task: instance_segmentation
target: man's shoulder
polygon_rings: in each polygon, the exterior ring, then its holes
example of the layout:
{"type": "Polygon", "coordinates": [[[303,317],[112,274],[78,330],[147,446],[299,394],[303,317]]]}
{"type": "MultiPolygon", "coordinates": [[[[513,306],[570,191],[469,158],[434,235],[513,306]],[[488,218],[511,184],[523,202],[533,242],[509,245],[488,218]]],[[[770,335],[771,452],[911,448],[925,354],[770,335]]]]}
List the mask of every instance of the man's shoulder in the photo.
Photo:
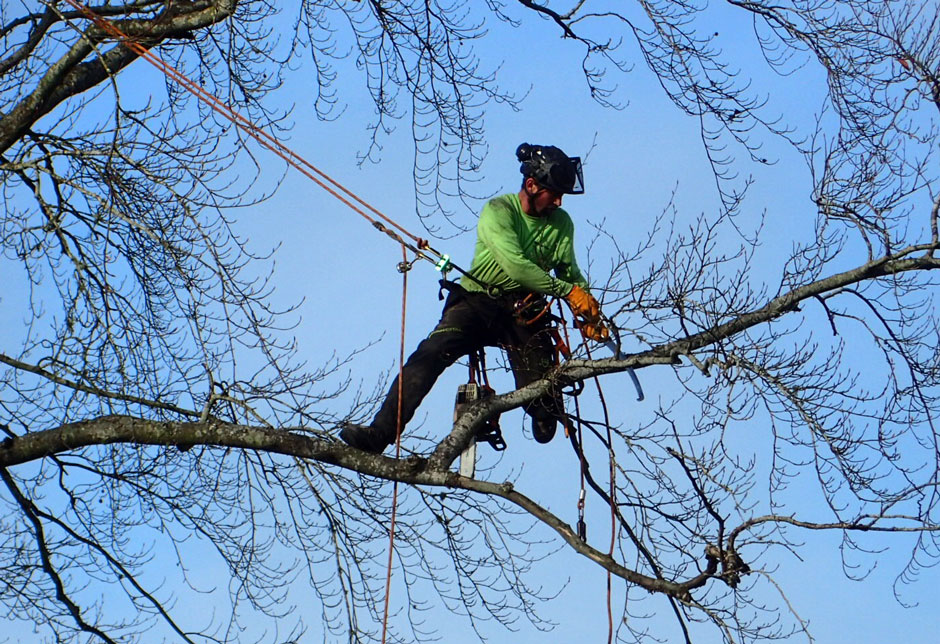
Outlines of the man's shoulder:
{"type": "Polygon", "coordinates": [[[549,216],[552,224],[560,229],[573,229],[574,226],[573,221],[568,212],[560,207],[551,212],[549,216]]]}
{"type": "Polygon", "coordinates": [[[502,220],[513,219],[517,217],[521,214],[521,209],[517,195],[509,193],[491,199],[487,202],[481,212],[480,219],[498,219],[502,220]]]}
{"type": "Polygon", "coordinates": [[[511,213],[519,210],[519,200],[518,195],[511,193],[507,193],[490,199],[484,207],[484,210],[492,210],[509,212],[511,213]]]}

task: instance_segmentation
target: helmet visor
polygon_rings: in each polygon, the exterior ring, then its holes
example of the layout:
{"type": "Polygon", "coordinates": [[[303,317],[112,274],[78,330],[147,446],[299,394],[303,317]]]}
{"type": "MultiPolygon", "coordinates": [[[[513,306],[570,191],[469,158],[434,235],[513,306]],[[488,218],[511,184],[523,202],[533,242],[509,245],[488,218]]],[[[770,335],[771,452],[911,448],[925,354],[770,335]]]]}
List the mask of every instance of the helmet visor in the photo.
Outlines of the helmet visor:
{"type": "Polygon", "coordinates": [[[564,194],[583,194],[584,191],[582,166],[580,157],[567,157],[564,161],[555,163],[550,166],[548,174],[545,178],[545,187],[564,194]]]}

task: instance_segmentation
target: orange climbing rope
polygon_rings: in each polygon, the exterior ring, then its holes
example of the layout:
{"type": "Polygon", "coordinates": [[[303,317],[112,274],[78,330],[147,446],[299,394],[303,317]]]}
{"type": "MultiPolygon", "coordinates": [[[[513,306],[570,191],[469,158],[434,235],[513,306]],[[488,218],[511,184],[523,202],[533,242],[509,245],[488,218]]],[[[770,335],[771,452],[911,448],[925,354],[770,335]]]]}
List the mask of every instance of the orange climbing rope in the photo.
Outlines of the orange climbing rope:
{"type": "MultiPolygon", "coordinates": [[[[395,459],[400,458],[401,446],[400,442],[402,431],[403,370],[405,358],[405,339],[407,304],[407,284],[408,268],[404,268],[407,264],[407,255],[402,245],[403,262],[401,271],[403,278],[402,287],[399,361],[398,394],[395,451],[395,459]]],[[[393,482],[393,489],[389,536],[386,582],[381,643],[385,644],[387,635],[387,627],[391,590],[391,582],[393,562],[395,531],[397,514],[398,482],[397,480],[393,482]]]]}
{"type": "MultiPolygon", "coordinates": [[[[403,260],[399,267],[403,275],[399,380],[399,402],[396,438],[396,459],[400,454],[402,382],[401,372],[404,361],[404,353],[407,289],[407,270],[411,267],[406,250],[411,250],[418,257],[436,263],[442,271],[450,267],[449,258],[431,248],[427,242],[416,236],[338,182],[226,104],[124,32],[113,22],[98,15],[77,0],[64,0],[70,5],[107,33],[118,39],[128,48],[147,61],[215,111],[230,121],[262,146],[272,152],[371,223],[374,227],[390,236],[401,245],[403,260]],[[380,219],[415,243],[409,244],[398,234],[381,223],[380,219]],[[423,251],[429,251],[442,260],[438,263],[423,251]]],[[[382,643],[386,643],[397,509],[398,484],[396,480],[393,486],[385,596],[383,616],[382,643]]]]}
{"type": "Polygon", "coordinates": [[[421,258],[434,263],[439,263],[423,251],[428,251],[444,261],[446,267],[450,267],[449,258],[430,247],[426,241],[413,234],[393,220],[272,136],[218,98],[159,57],[134,38],[126,34],[116,23],[97,14],[78,0],[64,0],[70,5],[104,31],[119,40],[128,48],[144,59],[216,112],[226,118],[265,148],[271,151],[351,209],[363,217],[379,230],[387,234],[421,258]],[[409,244],[398,234],[381,223],[380,219],[413,242],[409,244]]]}

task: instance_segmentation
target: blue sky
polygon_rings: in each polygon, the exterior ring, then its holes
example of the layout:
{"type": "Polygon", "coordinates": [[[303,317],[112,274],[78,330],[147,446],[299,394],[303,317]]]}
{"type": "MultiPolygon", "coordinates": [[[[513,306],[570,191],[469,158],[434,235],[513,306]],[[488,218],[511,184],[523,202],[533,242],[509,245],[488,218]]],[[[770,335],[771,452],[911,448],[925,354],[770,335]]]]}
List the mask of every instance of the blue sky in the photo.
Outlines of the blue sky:
{"type": "MultiPolygon", "coordinates": [[[[580,261],[595,279],[604,274],[612,255],[608,246],[600,242],[587,257],[592,225],[601,227],[627,246],[643,237],[673,195],[677,222],[684,226],[715,213],[720,203],[702,151],[697,121],[673,109],[652,77],[641,65],[618,81],[627,104],[621,111],[601,108],[587,95],[575,46],[557,39],[545,23],[510,34],[506,25],[493,24],[481,48],[489,62],[502,62],[498,82],[528,95],[517,112],[503,105],[487,106],[487,139],[491,151],[479,173],[481,195],[516,191],[520,180],[514,150],[522,141],[559,145],[569,154],[585,156],[585,195],[565,197],[565,206],[577,224],[580,261]]],[[[348,374],[367,389],[396,364],[400,303],[399,248],[351,211],[292,170],[272,198],[238,213],[239,229],[259,251],[276,245],[276,300],[285,304],[303,300],[296,334],[302,356],[314,365],[372,343],[348,374]]],[[[875,541],[893,548],[861,561],[874,569],[863,582],[849,581],[842,572],[838,534],[790,533],[806,544],[791,553],[782,548],[762,556],[761,563],[785,592],[792,609],[809,623],[816,641],[873,644],[889,641],[932,642],[940,625],[937,569],[925,569],[917,585],[898,588],[901,598],[918,606],[905,609],[895,600],[893,582],[910,554],[910,538],[875,541]]],[[[406,122],[384,139],[378,162],[357,165],[357,155],[368,143],[365,125],[372,117],[369,104],[351,82],[343,86],[344,113],[334,122],[318,122],[310,109],[303,64],[292,75],[280,100],[295,104],[289,146],[413,232],[421,234],[411,179],[413,150],[406,122]]],[[[811,235],[814,216],[807,170],[801,158],[768,139],[768,156],[778,162],[770,167],[749,168],[756,180],[740,217],[745,228],[765,217],[764,242],[759,252],[768,285],[774,287],[791,246],[811,235]]],[[[538,574],[547,588],[561,591],[543,612],[558,625],[544,634],[521,622],[513,635],[490,623],[484,632],[494,642],[606,642],[605,573],[554,542],[561,549],[542,564],[538,574]]],[[[517,487],[573,524],[576,519],[577,464],[567,444],[560,439],[543,447],[522,434],[522,414],[514,411],[501,421],[510,448],[500,459],[482,447],[481,467],[490,467],[493,480],[518,476],[517,487]]],[[[641,373],[649,401],[637,404],[625,375],[604,380],[605,391],[626,423],[647,419],[655,402],[677,396],[677,381],[665,370],[641,373]]],[[[436,322],[440,312],[436,274],[428,264],[418,263],[410,274],[406,348],[409,352],[436,322]]],[[[819,100],[812,72],[795,78],[760,74],[755,85],[797,123],[811,114],[819,100]]],[[[429,435],[441,435],[451,418],[454,389],[467,375],[456,365],[442,377],[413,422],[429,435]]],[[[656,614],[649,627],[666,642],[680,641],[667,602],[654,600],[640,603],[640,611],[656,614]]],[[[433,243],[463,266],[468,266],[475,240],[472,231],[433,243]]],[[[737,429],[742,450],[760,457],[767,446],[766,426],[756,422],[737,429]]],[[[428,615],[429,623],[440,625],[447,644],[479,641],[444,613],[428,615]]],[[[606,545],[606,513],[597,498],[589,500],[589,536],[606,545]]],[[[263,164],[262,185],[272,185],[283,173],[282,163],[255,149],[263,164]]],[[[121,82],[140,90],[142,62],[121,76],[121,82]]],[[[719,641],[712,626],[696,626],[697,642],[719,641]]],[[[624,583],[614,579],[614,613],[624,604],[624,583]]],[[[511,381],[504,373],[493,376],[497,389],[505,392],[511,381]]],[[[304,642],[331,641],[312,626],[304,642]]],[[[400,609],[403,594],[400,586],[393,589],[392,610],[400,609]]],[[[460,222],[472,228],[474,211],[459,211],[460,222]]],[[[728,25],[728,49],[746,45],[733,39],[728,25]]],[[[767,585],[769,604],[783,605],[767,585]]],[[[15,322],[4,316],[3,327],[15,328],[15,322]]],[[[791,499],[802,498],[797,484],[791,499]]],[[[808,491],[804,503],[815,504],[808,491]]]]}

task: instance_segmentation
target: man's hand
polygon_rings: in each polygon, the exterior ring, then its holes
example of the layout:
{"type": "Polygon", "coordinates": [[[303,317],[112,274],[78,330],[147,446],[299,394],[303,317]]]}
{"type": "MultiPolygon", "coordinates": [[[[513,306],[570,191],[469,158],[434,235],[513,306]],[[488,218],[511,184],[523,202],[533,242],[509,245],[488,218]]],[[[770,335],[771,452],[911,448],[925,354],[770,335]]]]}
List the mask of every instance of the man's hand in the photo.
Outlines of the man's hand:
{"type": "Polygon", "coordinates": [[[566,298],[575,316],[579,319],[578,324],[584,336],[597,342],[606,342],[610,337],[609,331],[601,320],[599,303],[591,294],[576,284],[566,298]]]}
{"type": "Polygon", "coordinates": [[[566,299],[575,316],[583,318],[587,323],[594,323],[598,321],[600,316],[600,308],[596,299],[588,292],[579,286],[575,284],[572,289],[566,297],[566,299]]]}
{"type": "Polygon", "coordinates": [[[609,331],[605,325],[599,321],[594,323],[585,323],[581,325],[581,329],[585,337],[592,340],[600,343],[608,341],[610,337],[609,331]]]}

